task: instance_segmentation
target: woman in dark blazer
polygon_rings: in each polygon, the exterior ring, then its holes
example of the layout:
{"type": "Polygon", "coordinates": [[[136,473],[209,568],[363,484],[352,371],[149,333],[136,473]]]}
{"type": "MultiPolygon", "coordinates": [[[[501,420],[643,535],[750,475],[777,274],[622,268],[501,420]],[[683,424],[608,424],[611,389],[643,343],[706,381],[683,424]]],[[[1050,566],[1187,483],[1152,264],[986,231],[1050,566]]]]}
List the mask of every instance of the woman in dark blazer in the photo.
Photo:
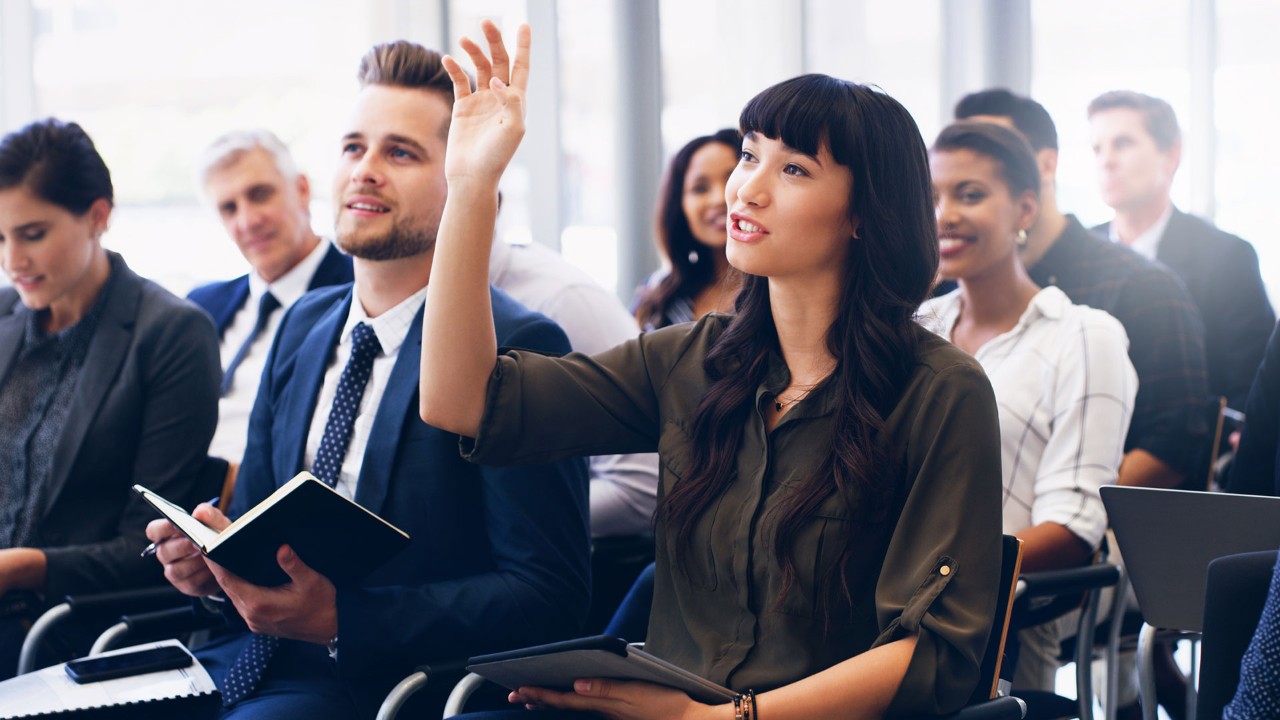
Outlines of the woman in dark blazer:
{"type": "Polygon", "coordinates": [[[216,420],[219,359],[215,332],[207,315],[131,271],[120,256],[104,249],[99,239],[108,226],[114,200],[109,172],[89,137],[78,125],[51,119],[37,122],[0,139],[0,264],[13,287],[0,289],[0,598],[9,611],[0,621],[0,677],[12,674],[26,624],[41,607],[67,594],[125,589],[161,581],[156,564],[140,557],[146,522],[155,515],[130,488],[136,482],[188,507],[208,498],[199,480],[216,420]]]}

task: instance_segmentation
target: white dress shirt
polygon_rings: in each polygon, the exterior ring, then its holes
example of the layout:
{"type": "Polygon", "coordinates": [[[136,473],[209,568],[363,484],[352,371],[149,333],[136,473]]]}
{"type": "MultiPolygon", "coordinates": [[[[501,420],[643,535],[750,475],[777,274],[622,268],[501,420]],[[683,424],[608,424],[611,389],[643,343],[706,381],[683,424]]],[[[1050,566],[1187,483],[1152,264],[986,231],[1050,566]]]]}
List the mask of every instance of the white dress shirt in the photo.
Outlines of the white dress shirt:
{"type": "Polygon", "coordinates": [[[285,312],[306,292],[315,273],[329,249],[330,242],[322,238],[316,248],[291,269],[269,284],[254,271],[248,274],[249,292],[248,298],[223,332],[220,349],[222,368],[226,368],[255,327],[260,300],[269,290],[280,304],[237,367],[231,387],[226,395],[220,398],[218,424],[209,449],[210,455],[238,463],[242,460],[246,445],[250,413],[256,398],[259,383],[273,339],[285,312]]]}
{"type": "Polygon", "coordinates": [[[305,450],[304,467],[311,469],[320,445],[342,373],[351,355],[353,343],[352,332],[357,323],[364,322],[372,328],[383,351],[376,357],[355,418],[351,439],[339,472],[336,490],[346,498],[354,500],[361,466],[372,427],[399,351],[408,332],[421,332],[419,325],[413,322],[424,303],[427,290],[425,286],[391,309],[375,318],[370,318],[354,293],[346,322],[341,332],[334,357],[326,370],[310,425],[305,450]]]}
{"type": "MultiPolygon", "coordinates": [[[[1157,259],[1158,247],[1173,213],[1174,208],[1172,203],[1154,224],[1128,244],[1131,249],[1148,259],[1153,261],[1157,259]]],[[[1118,236],[1114,219],[1108,226],[1108,236],[1111,241],[1124,244],[1123,240],[1118,236]]]]}
{"type": "MultiPolygon", "coordinates": [[[[1096,549],[1108,523],[1098,488],[1116,481],[1138,385],[1136,373],[1127,355],[1128,339],[1120,323],[1104,311],[1072,304],[1065,294],[1053,286],[1042,289],[1032,300],[1014,328],[985,343],[975,355],[990,380],[997,402],[1001,430],[1004,532],[1012,533],[1046,522],[1059,523],[1096,549]]],[[[961,293],[957,290],[924,303],[917,318],[924,327],[949,340],[962,309],[961,293]]]]}

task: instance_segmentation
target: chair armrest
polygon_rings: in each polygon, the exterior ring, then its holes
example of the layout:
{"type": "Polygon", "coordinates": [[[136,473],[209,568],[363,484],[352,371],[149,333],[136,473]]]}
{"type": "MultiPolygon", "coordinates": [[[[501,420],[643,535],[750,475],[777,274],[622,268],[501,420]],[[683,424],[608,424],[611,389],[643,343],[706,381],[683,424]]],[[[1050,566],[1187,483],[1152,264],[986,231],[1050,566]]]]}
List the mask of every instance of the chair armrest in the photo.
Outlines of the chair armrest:
{"type": "Polygon", "coordinates": [[[466,702],[474,692],[488,681],[476,673],[469,673],[457,683],[447,699],[442,718],[451,718],[462,713],[466,702]]]}
{"type": "Polygon", "coordinates": [[[1003,697],[969,706],[949,715],[943,716],[938,720],[1021,720],[1025,717],[1026,706],[1021,699],[1014,697],[1003,697]]]}
{"type": "Polygon", "coordinates": [[[1018,598],[1028,598],[1054,596],[1069,593],[1079,593],[1089,590],[1115,585],[1119,578],[1119,571],[1116,566],[1104,563],[1097,563],[1081,567],[1031,573],[1025,573],[1020,576],[1018,598]]]}
{"type": "Polygon", "coordinates": [[[154,637],[159,636],[169,637],[179,634],[221,626],[225,623],[224,618],[219,614],[212,613],[195,604],[189,604],[183,607],[126,615],[121,618],[121,622],[127,626],[130,633],[154,637]]]}
{"type": "MultiPolygon", "coordinates": [[[[468,661],[456,660],[418,666],[414,671],[398,683],[388,694],[381,705],[376,716],[376,720],[393,720],[406,702],[414,695],[426,687],[431,679],[463,672],[468,661]]],[[[448,713],[446,708],[446,718],[448,713]]]]}
{"type": "Polygon", "coordinates": [[[120,617],[123,613],[134,611],[148,611],[190,603],[189,599],[171,586],[165,585],[114,592],[66,596],[64,602],[45,612],[32,626],[23,643],[19,658],[18,675],[35,669],[36,658],[47,633],[62,622],[72,619],[90,624],[105,625],[120,617]]]}
{"type": "Polygon", "coordinates": [[[1080,607],[1083,595],[1117,584],[1120,574],[1114,565],[1099,563],[1084,567],[1024,574],[1019,579],[1015,608],[1011,623],[1011,630],[1036,626],[1062,616],[1080,607]],[[1047,602],[1033,607],[1028,601],[1036,598],[1052,598],[1047,602]]]}
{"type": "Polygon", "coordinates": [[[107,622],[127,613],[140,612],[149,612],[162,609],[188,605],[191,600],[169,584],[168,585],[115,592],[67,596],[65,600],[77,620],[107,622]]]}

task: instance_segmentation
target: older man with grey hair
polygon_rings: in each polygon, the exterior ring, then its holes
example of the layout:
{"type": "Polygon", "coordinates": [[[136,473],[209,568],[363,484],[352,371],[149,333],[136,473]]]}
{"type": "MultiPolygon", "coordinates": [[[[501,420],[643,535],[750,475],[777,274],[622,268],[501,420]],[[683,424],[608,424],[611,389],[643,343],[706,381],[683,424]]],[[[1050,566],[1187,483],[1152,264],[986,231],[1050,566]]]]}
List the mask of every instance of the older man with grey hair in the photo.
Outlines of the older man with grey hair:
{"type": "Polygon", "coordinates": [[[313,232],[310,221],[310,183],[298,170],[285,144],[267,130],[239,130],[222,135],[205,150],[197,166],[197,182],[251,268],[249,273],[231,280],[207,284],[193,290],[187,297],[209,313],[219,331],[223,372],[218,426],[208,453],[238,464],[244,453],[249,418],[271,342],[284,311],[309,290],[353,281],[352,260],[313,232]]]}

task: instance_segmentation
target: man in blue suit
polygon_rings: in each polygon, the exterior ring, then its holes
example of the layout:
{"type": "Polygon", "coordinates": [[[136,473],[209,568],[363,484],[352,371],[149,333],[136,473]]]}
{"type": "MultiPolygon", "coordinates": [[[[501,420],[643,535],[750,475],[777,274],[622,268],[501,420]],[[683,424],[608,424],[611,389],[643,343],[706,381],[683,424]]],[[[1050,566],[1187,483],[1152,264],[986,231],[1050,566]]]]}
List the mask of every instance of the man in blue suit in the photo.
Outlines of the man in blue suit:
{"type": "Polygon", "coordinates": [[[198,166],[198,181],[252,271],[232,280],[207,284],[192,291],[187,297],[211,315],[219,335],[223,378],[220,389],[219,422],[208,453],[238,464],[243,456],[250,413],[272,338],[285,311],[308,290],[352,282],[352,260],[312,231],[309,207],[311,192],[308,178],[299,172],[287,148],[275,135],[265,130],[234,131],[215,140],[204,152],[198,166]]]}
{"type": "MultiPolygon", "coordinates": [[[[590,594],[586,467],[584,461],[505,468],[476,467],[459,458],[458,437],[423,424],[417,416],[422,308],[433,257],[435,233],[445,201],[444,155],[452,102],[452,87],[437,54],[403,41],[374,48],[360,63],[361,94],[343,139],[334,190],[337,244],[354,258],[355,284],[310,292],[285,315],[271,349],[250,423],[249,441],[228,516],[238,517],[304,468],[411,536],[409,548],[392,558],[369,558],[373,573],[355,586],[336,587],[282,545],[276,558],[292,581],[276,588],[254,586],[202,558],[184,538],[164,541],[157,554],[170,581],[188,595],[220,599],[248,628],[219,637],[196,652],[223,692],[224,718],[371,718],[383,695],[416,665],[554,640],[576,633],[590,594]]],[[[568,341],[556,325],[494,290],[495,328],[501,344],[552,352],[568,351],[568,341]]],[[[215,528],[226,526],[227,517],[203,504],[195,516],[215,528]]],[[[176,534],[165,520],[148,525],[148,536],[159,542],[176,534]]]]}

